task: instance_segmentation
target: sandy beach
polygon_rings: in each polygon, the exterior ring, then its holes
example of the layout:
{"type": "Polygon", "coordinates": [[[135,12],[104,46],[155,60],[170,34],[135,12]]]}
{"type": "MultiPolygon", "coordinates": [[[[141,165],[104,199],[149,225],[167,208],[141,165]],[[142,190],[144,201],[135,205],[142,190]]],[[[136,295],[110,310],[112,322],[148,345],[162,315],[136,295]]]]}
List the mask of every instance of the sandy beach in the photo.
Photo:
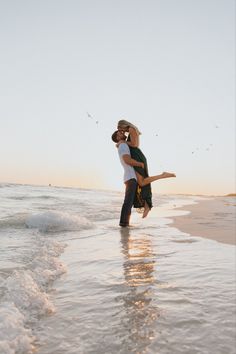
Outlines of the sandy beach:
{"type": "Polygon", "coordinates": [[[236,245],[236,221],[235,217],[236,207],[236,199],[231,197],[217,197],[210,200],[203,200],[198,202],[198,204],[183,207],[178,209],[182,210],[186,210],[190,211],[190,214],[182,216],[175,217],[171,218],[174,219],[173,226],[184,232],[188,233],[193,236],[198,236],[207,238],[215,240],[222,243],[231,244],[236,245]],[[234,219],[232,219],[232,214],[234,215],[234,219]]]}

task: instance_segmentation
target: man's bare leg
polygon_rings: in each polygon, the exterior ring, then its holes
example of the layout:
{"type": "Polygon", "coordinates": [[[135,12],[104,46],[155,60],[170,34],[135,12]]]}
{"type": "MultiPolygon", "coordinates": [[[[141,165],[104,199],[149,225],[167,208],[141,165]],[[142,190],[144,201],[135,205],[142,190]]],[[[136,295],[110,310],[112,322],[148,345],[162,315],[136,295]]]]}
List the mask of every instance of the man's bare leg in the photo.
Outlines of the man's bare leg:
{"type": "Polygon", "coordinates": [[[138,173],[136,171],[137,181],[140,187],[142,187],[151,183],[157,180],[165,178],[176,177],[176,175],[174,173],[164,172],[162,174],[154,176],[147,177],[145,178],[138,173]]]}

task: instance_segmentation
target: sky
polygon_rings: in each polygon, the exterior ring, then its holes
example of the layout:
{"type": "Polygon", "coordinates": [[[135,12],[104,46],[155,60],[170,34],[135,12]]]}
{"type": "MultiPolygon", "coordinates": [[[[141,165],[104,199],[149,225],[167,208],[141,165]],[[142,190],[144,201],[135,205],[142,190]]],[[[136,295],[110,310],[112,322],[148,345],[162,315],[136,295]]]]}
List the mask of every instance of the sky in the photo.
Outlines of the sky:
{"type": "Polygon", "coordinates": [[[222,195],[235,192],[235,0],[29,0],[0,0],[0,33],[1,43],[0,72],[0,182],[93,188],[124,191],[123,172],[115,145],[111,140],[111,135],[117,127],[118,120],[125,119],[138,126],[142,133],[140,147],[147,158],[150,175],[160,174],[164,171],[175,172],[178,177],[154,182],[152,186],[154,193],[164,193],[222,195]]]}

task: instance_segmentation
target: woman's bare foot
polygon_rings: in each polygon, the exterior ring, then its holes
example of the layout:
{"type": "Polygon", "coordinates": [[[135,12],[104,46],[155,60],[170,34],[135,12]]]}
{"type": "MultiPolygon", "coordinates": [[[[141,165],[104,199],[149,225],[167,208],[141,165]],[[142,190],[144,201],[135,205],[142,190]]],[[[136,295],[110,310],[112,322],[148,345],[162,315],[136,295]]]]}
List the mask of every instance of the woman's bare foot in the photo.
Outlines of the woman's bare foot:
{"type": "Polygon", "coordinates": [[[172,177],[176,177],[176,175],[174,173],[164,172],[161,174],[161,178],[167,178],[172,177]]]}
{"type": "Polygon", "coordinates": [[[148,214],[150,210],[150,209],[147,203],[145,201],[144,211],[142,217],[143,218],[145,218],[148,214]]]}

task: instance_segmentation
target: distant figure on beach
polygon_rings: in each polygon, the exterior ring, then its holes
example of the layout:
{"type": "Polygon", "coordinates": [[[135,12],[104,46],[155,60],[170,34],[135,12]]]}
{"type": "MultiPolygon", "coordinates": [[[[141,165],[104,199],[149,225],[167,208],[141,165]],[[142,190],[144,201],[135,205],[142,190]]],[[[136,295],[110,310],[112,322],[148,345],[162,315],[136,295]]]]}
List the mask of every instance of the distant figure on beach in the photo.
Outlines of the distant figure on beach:
{"type": "Polygon", "coordinates": [[[147,216],[149,211],[152,207],[152,199],[151,188],[150,183],[159,179],[171,177],[175,177],[174,173],[163,172],[162,174],[150,177],[148,176],[146,159],[141,150],[137,148],[139,151],[139,160],[132,158],[131,152],[129,147],[126,141],[126,136],[124,130],[120,129],[115,131],[112,135],[112,139],[116,144],[118,151],[121,163],[124,169],[124,182],[126,186],[125,192],[125,196],[121,211],[120,222],[120,226],[129,226],[129,221],[131,213],[132,206],[137,208],[144,207],[143,218],[147,216]],[[138,184],[141,188],[141,196],[137,194],[138,188],[138,184]],[[137,168],[139,172],[136,171],[137,168]]]}
{"type": "Polygon", "coordinates": [[[122,143],[126,143],[129,147],[131,157],[135,160],[144,163],[144,168],[139,167],[135,166],[134,167],[136,173],[138,185],[141,187],[141,191],[142,199],[145,201],[144,206],[144,210],[143,217],[147,216],[148,212],[152,209],[152,200],[151,183],[159,179],[165,178],[176,177],[175,173],[164,172],[160,175],[153,176],[149,177],[147,161],[145,156],[139,147],[139,136],[141,133],[137,127],[133,124],[125,120],[119,120],[117,127],[118,131],[123,132],[125,136],[125,140],[118,141],[118,146],[122,143]],[[127,139],[125,133],[129,133],[127,139]]]}

